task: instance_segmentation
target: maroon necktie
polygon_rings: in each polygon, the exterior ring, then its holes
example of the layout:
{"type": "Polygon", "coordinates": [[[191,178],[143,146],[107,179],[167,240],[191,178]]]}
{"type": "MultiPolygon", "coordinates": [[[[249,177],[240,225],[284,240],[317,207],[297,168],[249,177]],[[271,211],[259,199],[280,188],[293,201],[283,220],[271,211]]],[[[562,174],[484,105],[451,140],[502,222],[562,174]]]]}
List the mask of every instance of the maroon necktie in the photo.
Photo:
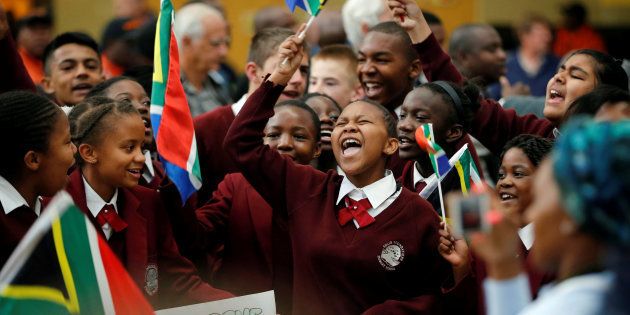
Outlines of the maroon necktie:
{"type": "Polygon", "coordinates": [[[342,226],[346,224],[354,218],[357,222],[360,228],[365,227],[373,223],[376,220],[366,211],[373,207],[367,198],[356,201],[348,197],[345,197],[345,201],[347,205],[347,207],[340,209],[338,216],[338,221],[342,226]]]}
{"type": "Polygon", "coordinates": [[[115,232],[120,232],[128,226],[126,222],[119,216],[115,210],[114,206],[110,204],[106,204],[101,210],[96,217],[97,222],[101,228],[105,223],[109,223],[112,228],[115,232]]]}

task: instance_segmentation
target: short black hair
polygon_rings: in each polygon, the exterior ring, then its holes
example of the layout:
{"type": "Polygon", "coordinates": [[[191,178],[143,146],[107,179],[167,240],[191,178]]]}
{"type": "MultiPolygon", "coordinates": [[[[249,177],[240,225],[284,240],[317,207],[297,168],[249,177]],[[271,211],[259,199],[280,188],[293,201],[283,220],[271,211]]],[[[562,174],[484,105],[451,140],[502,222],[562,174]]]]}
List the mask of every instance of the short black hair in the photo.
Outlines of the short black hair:
{"type": "Polygon", "coordinates": [[[399,25],[396,22],[390,21],[377,24],[369,29],[368,33],[377,32],[392,35],[398,38],[402,41],[401,47],[404,51],[408,61],[410,62],[414,60],[419,59],[419,57],[416,51],[412,46],[413,44],[407,32],[399,25]]]}
{"type": "Polygon", "coordinates": [[[67,32],[59,35],[54,38],[46,47],[44,51],[43,57],[44,65],[44,71],[46,74],[50,74],[50,67],[49,62],[51,57],[56,50],[65,45],[70,44],[75,44],[87,47],[91,49],[98,55],[100,64],[100,54],[99,47],[97,43],[93,38],[86,34],[81,32],[67,32]]]}
{"type": "Polygon", "coordinates": [[[89,97],[102,96],[106,96],[107,92],[110,87],[116,83],[127,80],[132,81],[138,83],[138,81],[130,77],[124,76],[118,76],[106,80],[98,84],[91,89],[86,96],[86,98],[89,97]]]}
{"type": "Polygon", "coordinates": [[[365,99],[356,100],[349,103],[348,106],[354,103],[360,102],[368,104],[376,108],[382,112],[384,122],[386,126],[386,130],[389,137],[398,139],[397,128],[397,120],[393,114],[389,110],[379,103],[370,99],[364,98],[365,99]]]}
{"type": "Polygon", "coordinates": [[[537,167],[547,154],[551,152],[554,143],[552,140],[529,134],[523,134],[515,137],[506,143],[500,156],[500,163],[501,163],[506,152],[513,148],[517,148],[521,149],[533,165],[537,167]]]}
{"type": "Polygon", "coordinates": [[[441,19],[436,15],[430,12],[422,10],[424,11],[422,13],[428,25],[443,25],[443,23],[441,19]]]}
{"type": "Polygon", "coordinates": [[[571,103],[564,116],[564,121],[568,121],[568,119],[574,116],[583,115],[594,116],[601,107],[607,103],[630,102],[630,93],[619,88],[620,87],[603,84],[598,86],[590,92],[579,97],[571,103]]]}
{"type": "MultiPolygon", "coordinates": [[[[105,120],[110,116],[116,115],[120,116],[127,115],[140,115],[139,113],[132,104],[128,102],[112,101],[113,102],[91,108],[79,116],[76,122],[76,127],[75,131],[72,135],[72,140],[78,148],[82,144],[86,144],[95,145],[101,141],[104,134],[114,128],[114,125],[105,123],[105,120]]],[[[76,157],[78,165],[82,166],[84,162],[78,151],[76,157]]]]}
{"type": "Polygon", "coordinates": [[[448,53],[452,58],[456,58],[458,54],[465,53],[475,53],[479,48],[478,40],[474,33],[480,30],[485,29],[497,31],[493,27],[487,24],[479,23],[469,23],[458,27],[452,32],[451,37],[449,43],[449,49],[448,53]]]}
{"type": "Polygon", "coordinates": [[[317,97],[321,97],[326,99],[331,102],[332,105],[341,113],[342,109],[336,101],[331,97],[329,95],[317,92],[311,92],[313,93],[308,93],[302,97],[302,101],[306,103],[309,99],[317,97]]]}
{"type": "Polygon", "coordinates": [[[24,155],[29,151],[47,152],[49,145],[50,136],[58,120],[63,114],[59,107],[46,98],[34,93],[23,91],[12,91],[0,94],[0,146],[4,150],[0,157],[0,176],[10,179],[14,179],[21,173],[24,155]]]}
{"type": "Polygon", "coordinates": [[[307,112],[309,116],[313,123],[315,130],[315,141],[317,142],[321,140],[321,124],[318,116],[313,109],[308,106],[303,100],[287,100],[277,103],[273,108],[290,107],[295,107],[303,110],[307,112]]]}
{"type": "Polygon", "coordinates": [[[461,108],[459,111],[456,107],[455,102],[448,93],[448,92],[436,83],[425,83],[415,89],[424,88],[428,89],[434,93],[440,94],[443,101],[449,105],[449,120],[448,125],[458,124],[462,125],[464,132],[468,133],[472,127],[472,123],[477,112],[480,106],[480,90],[475,84],[469,81],[465,83],[463,87],[451,82],[441,81],[445,84],[449,85],[457,94],[461,102],[461,108]]]}
{"type": "Polygon", "coordinates": [[[607,54],[596,50],[588,49],[579,49],[564,57],[562,63],[566,62],[571,57],[577,55],[586,55],[592,58],[596,62],[595,73],[597,80],[597,84],[606,84],[615,86],[625,91],[628,91],[628,76],[622,67],[622,60],[614,58],[607,54]]]}

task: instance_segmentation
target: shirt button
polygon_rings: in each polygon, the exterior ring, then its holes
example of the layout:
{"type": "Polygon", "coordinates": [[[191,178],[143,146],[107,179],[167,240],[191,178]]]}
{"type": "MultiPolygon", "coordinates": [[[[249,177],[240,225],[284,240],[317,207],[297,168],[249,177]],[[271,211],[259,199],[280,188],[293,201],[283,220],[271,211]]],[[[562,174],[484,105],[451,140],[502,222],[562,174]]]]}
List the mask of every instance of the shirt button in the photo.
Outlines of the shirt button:
{"type": "Polygon", "coordinates": [[[106,209],[105,208],[104,213],[108,213],[108,210],[106,209]]]}
{"type": "Polygon", "coordinates": [[[353,206],[353,210],[354,208],[356,211],[357,207],[358,206],[353,206]]]}

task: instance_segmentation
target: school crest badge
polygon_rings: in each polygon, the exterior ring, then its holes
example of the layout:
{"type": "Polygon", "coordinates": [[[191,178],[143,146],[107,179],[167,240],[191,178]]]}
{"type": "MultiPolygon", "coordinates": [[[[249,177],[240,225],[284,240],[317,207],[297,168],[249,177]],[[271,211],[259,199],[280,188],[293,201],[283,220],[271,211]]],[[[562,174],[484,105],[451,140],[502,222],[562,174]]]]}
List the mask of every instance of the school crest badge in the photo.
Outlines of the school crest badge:
{"type": "Polygon", "coordinates": [[[158,268],[156,264],[150,264],[146,266],[145,279],[145,286],[144,288],[146,292],[149,296],[151,296],[155,295],[158,291],[158,268]]]}
{"type": "Polygon", "coordinates": [[[403,245],[396,241],[390,241],[383,245],[381,253],[377,258],[380,264],[387,270],[391,271],[396,270],[396,267],[401,264],[404,259],[405,255],[405,251],[403,245]]]}

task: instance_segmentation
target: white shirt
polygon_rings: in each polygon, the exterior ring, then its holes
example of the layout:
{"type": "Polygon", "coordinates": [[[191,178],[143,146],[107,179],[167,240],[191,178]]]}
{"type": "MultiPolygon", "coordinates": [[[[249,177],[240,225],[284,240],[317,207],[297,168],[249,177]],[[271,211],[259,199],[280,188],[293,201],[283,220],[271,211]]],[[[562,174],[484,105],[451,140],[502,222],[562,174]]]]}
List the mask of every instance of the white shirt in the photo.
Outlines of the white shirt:
{"type": "MultiPolygon", "coordinates": [[[[362,188],[358,188],[345,177],[343,179],[340,187],[339,194],[336,204],[339,205],[343,200],[347,196],[352,199],[357,201],[362,199],[367,198],[372,206],[373,207],[366,211],[374,218],[390,206],[401,193],[402,189],[397,189],[397,184],[392,172],[390,170],[386,170],[384,177],[373,183],[362,188]]],[[[357,221],[353,219],[355,226],[359,229],[359,225],[357,221]]]]}
{"type": "Polygon", "coordinates": [[[235,116],[237,116],[240,111],[243,107],[248,97],[248,94],[244,94],[239,100],[231,105],[231,108],[235,116]]]}
{"type": "MultiPolygon", "coordinates": [[[[0,175],[0,203],[3,207],[4,211],[7,215],[19,207],[24,206],[30,207],[22,195],[4,178],[0,175]]],[[[41,197],[37,197],[35,203],[33,210],[38,217],[41,211],[41,197]]]]}
{"type": "Polygon", "coordinates": [[[423,199],[427,199],[433,192],[437,187],[438,182],[437,181],[437,177],[435,173],[428,177],[429,178],[424,178],[418,170],[418,162],[414,162],[413,171],[414,169],[413,178],[413,186],[415,187],[417,183],[425,181],[426,185],[419,194],[423,199]]]}
{"type": "Polygon", "coordinates": [[[529,223],[529,224],[522,228],[518,231],[518,235],[526,249],[529,251],[533,244],[534,240],[534,227],[533,223],[529,223]]]}
{"type": "Polygon", "coordinates": [[[155,175],[155,171],[152,162],[152,158],[151,153],[148,149],[144,151],[145,161],[145,166],[146,166],[143,170],[142,175],[143,179],[148,183],[150,183],[154,177],[155,175]]]}
{"type": "MultiPolygon", "coordinates": [[[[104,201],[93,189],[89,184],[83,176],[84,187],[85,185],[86,200],[87,206],[91,214],[96,218],[98,214],[103,208],[105,205],[109,204],[113,205],[114,209],[118,213],[116,202],[117,202],[118,191],[117,189],[109,202],[104,201]]],[[[112,233],[112,229],[109,223],[106,223],[101,227],[107,239],[109,239],[112,233]]]]}
{"type": "Polygon", "coordinates": [[[483,285],[486,299],[487,315],[508,315],[519,314],[523,315],[554,314],[589,315],[601,314],[604,304],[605,295],[612,285],[615,277],[612,272],[605,271],[597,273],[592,273],[573,277],[556,284],[550,284],[542,287],[536,300],[532,302],[528,278],[524,273],[512,279],[503,280],[485,279],[483,285]]]}

